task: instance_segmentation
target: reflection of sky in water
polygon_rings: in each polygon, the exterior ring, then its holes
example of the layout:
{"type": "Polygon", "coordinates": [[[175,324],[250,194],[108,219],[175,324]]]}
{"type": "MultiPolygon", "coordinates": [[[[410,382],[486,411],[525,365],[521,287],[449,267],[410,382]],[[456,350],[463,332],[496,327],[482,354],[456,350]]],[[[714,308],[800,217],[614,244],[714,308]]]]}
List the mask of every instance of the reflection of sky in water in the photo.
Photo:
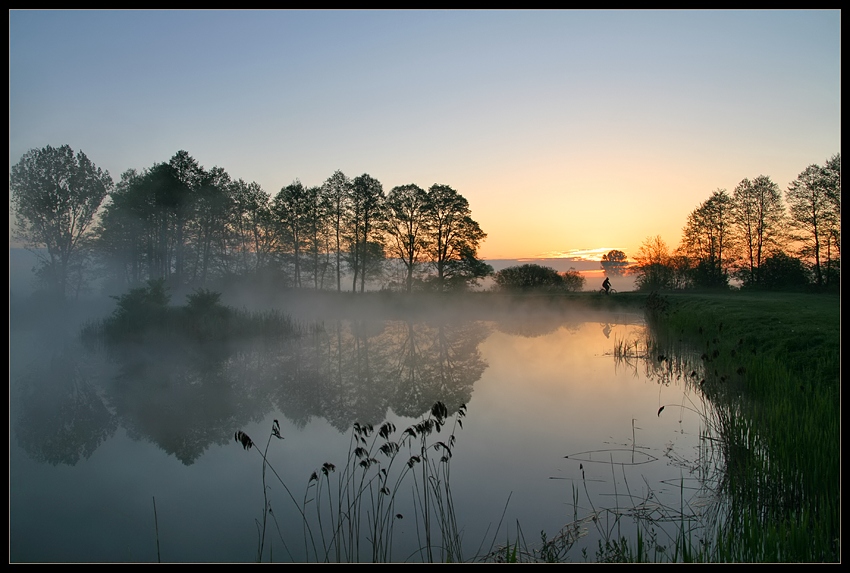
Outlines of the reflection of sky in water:
{"type": "MultiPolygon", "coordinates": [[[[487,368],[474,386],[452,461],[452,491],[469,558],[476,553],[488,527],[490,531],[481,551],[486,551],[510,497],[497,544],[515,536],[517,519],[530,542],[538,541],[541,528],[551,535],[573,518],[572,487],[580,488],[579,517],[591,511],[583,487],[594,496],[593,507],[624,507],[626,491],[639,501],[652,489],[655,495],[678,505],[678,479],[688,473],[665,454],[671,446],[677,456],[695,460],[700,426],[698,415],[672,405],[697,397],[678,380],[666,386],[645,378],[643,367],[616,366],[612,353],[615,341],[643,338],[643,329],[632,316],[626,325],[611,317],[606,338],[605,322],[554,323],[531,331],[523,324],[496,324],[478,349],[487,368]],[[634,467],[609,463],[630,460],[630,453],[613,451],[631,447],[633,430],[638,450],[659,460],[634,467]]],[[[156,561],[153,497],[156,501],[161,552],[165,561],[251,561],[256,557],[256,520],[262,516],[261,457],[253,450],[246,453],[237,443],[211,444],[193,464],[185,465],[148,440],[131,441],[121,428],[89,457],[72,466],[39,464],[31,460],[10,436],[10,553],[12,561],[156,561]]],[[[299,428],[275,410],[261,422],[245,424],[228,432],[242,429],[264,448],[273,418],[279,418],[285,441],[272,440],[268,457],[299,500],[311,472],[327,461],[342,467],[350,440],[316,415],[299,428]]],[[[270,499],[281,520],[291,506],[284,490],[268,475],[270,499]]],[[[400,503],[398,511],[408,516],[396,524],[400,544],[416,530],[411,509],[400,503]]],[[[275,532],[269,533],[276,560],[287,560],[275,532]]],[[[301,546],[300,527],[285,533],[293,546],[301,546]]],[[[391,416],[401,433],[412,421],[391,416]]],[[[404,560],[408,553],[401,548],[393,557],[404,560]]]]}

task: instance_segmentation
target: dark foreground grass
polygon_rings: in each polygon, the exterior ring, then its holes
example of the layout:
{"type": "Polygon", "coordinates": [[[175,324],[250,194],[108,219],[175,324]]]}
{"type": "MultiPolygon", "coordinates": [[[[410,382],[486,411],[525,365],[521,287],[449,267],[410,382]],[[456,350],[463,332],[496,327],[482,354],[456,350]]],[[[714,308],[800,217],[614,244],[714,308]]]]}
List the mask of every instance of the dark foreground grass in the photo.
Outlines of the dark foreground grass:
{"type": "Polygon", "coordinates": [[[722,413],[722,439],[726,462],[725,492],[730,496],[730,512],[708,557],[713,561],[760,562],[835,562],[840,560],[840,297],[833,295],[725,292],[696,294],[672,293],[642,301],[658,311],[651,316],[655,334],[668,345],[683,344],[700,352],[706,374],[703,391],[722,413]]]}

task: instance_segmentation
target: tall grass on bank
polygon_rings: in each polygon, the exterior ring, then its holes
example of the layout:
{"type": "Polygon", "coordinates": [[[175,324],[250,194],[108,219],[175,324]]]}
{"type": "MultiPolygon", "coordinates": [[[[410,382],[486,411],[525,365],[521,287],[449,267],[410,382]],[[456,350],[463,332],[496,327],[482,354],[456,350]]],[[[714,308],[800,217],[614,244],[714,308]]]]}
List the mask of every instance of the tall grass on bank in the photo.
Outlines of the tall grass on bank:
{"type": "MultiPolygon", "coordinates": [[[[376,431],[371,424],[354,423],[347,460],[341,467],[327,461],[310,475],[302,500],[298,501],[268,459],[268,442],[264,451],[257,450],[263,460],[264,509],[262,522],[258,522],[258,561],[263,561],[269,515],[275,522],[280,542],[290,559],[294,559],[294,543],[301,543],[306,561],[325,562],[386,562],[399,559],[406,561],[414,557],[423,562],[459,562],[463,560],[460,530],[457,523],[450,485],[450,463],[458,429],[462,426],[467,407],[462,404],[452,418],[443,402],[436,402],[424,419],[397,434],[395,424],[386,421],[376,431]],[[286,492],[303,526],[303,538],[299,540],[285,538],[267,496],[266,473],[267,467],[286,492]],[[419,546],[414,555],[393,555],[395,522],[403,519],[414,519],[419,546]],[[408,482],[412,482],[413,516],[399,514],[398,504],[408,482]],[[434,436],[451,423],[451,432],[443,439],[434,436]]],[[[255,444],[248,435],[240,431],[234,437],[248,451],[255,444]]],[[[269,437],[283,438],[276,419],[269,437]]],[[[270,546],[269,559],[274,557],[270,546]]]]}
{"type": "Polygon", "coordinates": [[[685,342],[700,354],[707,375],[701,389],[722,413],[719,430],[726,459],[726,474],[722,485],[731,502],[729,515],[718,535],[712,561],[814,562],[840,560],[840,314],[838,297],[828,295],[727,293],[714,295],[669,295],[664,297],[667,308],[649,315],[656,335],[667,343],[685,342]]]}

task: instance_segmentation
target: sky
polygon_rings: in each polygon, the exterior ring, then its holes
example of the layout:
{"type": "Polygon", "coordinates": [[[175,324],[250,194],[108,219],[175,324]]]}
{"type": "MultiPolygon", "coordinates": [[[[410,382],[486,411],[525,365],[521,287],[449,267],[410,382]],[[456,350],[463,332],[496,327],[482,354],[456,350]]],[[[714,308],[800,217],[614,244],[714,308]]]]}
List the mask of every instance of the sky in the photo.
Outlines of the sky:
{"type": "Polygon", "coordinates": [[[478,255],[485,259],[591,256],[616,248],[632,259],[645,239],[658,235],[673,249],[679,244],[687,216],[718,189],[732,190],[744,179],[767,175],[784,190],[803,170],[840,152],[840,10],[698,11],[491,10],[73,11],[9,11],[9,118],[10,170],[28,150],[68,144],[118,180],[126,169],[144,170],[184,149],[205,168],[222,167],[234,178],[257,183],[272,196],[297,179],[307,186],[320,185],[338,169],[351,178],[367,173],[381,182],[385,193],[402,184],[448,184],[468,200],[473,216],[487,235],[478,255]]]}

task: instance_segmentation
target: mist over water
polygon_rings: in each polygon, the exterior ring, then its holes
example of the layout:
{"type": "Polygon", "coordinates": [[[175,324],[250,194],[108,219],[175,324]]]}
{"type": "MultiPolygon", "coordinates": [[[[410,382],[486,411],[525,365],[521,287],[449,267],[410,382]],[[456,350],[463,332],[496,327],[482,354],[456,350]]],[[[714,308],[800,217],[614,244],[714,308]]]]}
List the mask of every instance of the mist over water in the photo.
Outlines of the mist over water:
{"type": "MultiPolygon", "coordinates": [[[[578,307],[542,299],[369,296],[287,292],[266,295],[232,292],[222,298],[228,306],[278,309],[292,315],[302,330],[300,337],[257,337],[213,343],[163,341],[125,345],[84,344],[77,334],[88,318],[108,317],[110,304],[94,302],[53,317],[35,304],[14,313],[10,325],[10,553],[11,561],[157,561],[153,498],[163,561],[253,561],[257,554],[257,519],[262,518],[262,458],[234,442],[235,431],[245,431],[259,447],[267,441],[273,420],[279,420],[283,439],[271,442],[268,459],[297,497],[304,493],[309,475],[327,461],[342,467],[349,453],[351,425],[392,421],[401,433],[441,400],[453,415],[463,403],[468,409],[451,458],[451,489],[468,559],[490,549],[499,521],[503,521],[497,544],[517,535],[516,522],[534,538],[541,529],[554,534],[566,524],[612,503],[611,496],[629,489],[632,498],[678,499],[683,479],[693,488],[690,464],[697,456],[704,404],[669,360],[615,360],[614,349],[624,341],[645,341],[647,334],[641,315],[578,307]]],[[[269,483],[271,503],[291,552],[287,555],[276,533],[271,545],[275,560],[304,559],[300,520],[279,484],[269,483]]],[[[414,509],[400,500],[398,510],[407,517],[396,524],[394,560],[418,560],[414,509]]],[[[583,539],[594,548],[594,528],[583,539]]]]}

